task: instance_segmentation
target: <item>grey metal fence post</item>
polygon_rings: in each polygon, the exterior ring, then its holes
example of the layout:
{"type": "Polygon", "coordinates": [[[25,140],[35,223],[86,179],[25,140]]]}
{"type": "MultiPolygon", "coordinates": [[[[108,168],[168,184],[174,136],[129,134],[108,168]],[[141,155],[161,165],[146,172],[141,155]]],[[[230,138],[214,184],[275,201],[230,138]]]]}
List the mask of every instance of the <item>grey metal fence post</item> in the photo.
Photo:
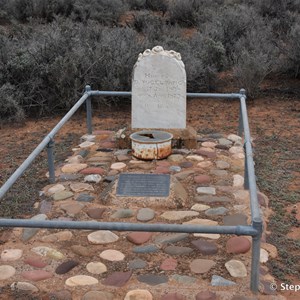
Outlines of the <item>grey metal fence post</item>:
{"type": "MultiPolygon", "coordinates": [[[[239,111],[239,122],[238,131],[238,135],[242,137],[244,129],[243,126],[243,120],[242,111],[241,104],[240,102],[239,111]]],[[[240,94],[244,95],[246,98],[246,93],[245,89],[240,89],[240,94]]]]}
{"type": "Polygon", "coordinates": [[[263,229],[262,220],[258,220],[254,219],[252,222],[252,226],[256,229],[258,233],[257,236],[253,236],[252,239],[252,252],[251,273],[251,277],[250,288],[252,292],[257,293],[259,290],[259,283],[260,285],[259,279],[260,269],[259,271],[260,265],[260,254],[261,238],[263,229]]]}
{"type": "MultiPolygon", "coordinates": [[[[86,106],[87,120],[87,124],[88,134],[92,134],[92,113],[91,100],[91,96],[89,96],[86,100],[86,106]]],[[[86,93],[91,91],[91,86],[87,85],[85,87],[85,91],[86,93]]]]}
{"type": "Polygon", "coordinates": [[[55,174],[54,159],[54,155],[53,151],[54,145],[54,141],[51,139],[49,143],[47,145],[47,153],[48,161],[49,179],[50,183],[54,183],[55,181],[55,174]]]}

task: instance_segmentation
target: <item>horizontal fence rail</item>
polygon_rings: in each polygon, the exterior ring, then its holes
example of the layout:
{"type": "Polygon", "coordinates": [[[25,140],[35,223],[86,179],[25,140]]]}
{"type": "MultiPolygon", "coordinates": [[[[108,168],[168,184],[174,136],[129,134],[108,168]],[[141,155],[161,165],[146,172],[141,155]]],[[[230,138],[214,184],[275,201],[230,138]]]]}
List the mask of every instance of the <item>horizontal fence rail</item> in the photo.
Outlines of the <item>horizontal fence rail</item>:
{"type": "MultiPolygon", "coordinates": [[[[149,224],[114,222],[61,221],[53,220],[41,220],[41,221],[26,219],[10,219],[0,218],[0,227],[44,228],[55,229],[78,229],[101,230],[128,231],[174,232],[191,233],[197,233],[228,234],[252,236],[252,248],[251,279],[250,288],[254,293],[258,292],[259,282],[259,268],[260,246],[262,231],[262,219],[257,197],[257,193],[255,175],[251,138],[247,114],[245,90],[241,89],[239,93],[230,93],[226,94],[214,93],[187,93],[186,96],[193,98],[207,98],[236,99],[240,99],[239,125],[238,130],[239,135],[244,134],[245,170],[245,188],[249,189],[250,195],[251,221],[251,225],[245,226],[213,226],[191,225],[167,224],[149,224]]],[[[132,92],[118,91],[92,91],[90,86],[86,85],[84,94],[70,110],[33,151],[28,157],[3,185],[0,189],[0,200],[16,181],[21,176],[43,149],[47,148],[49,175],[50,182],[55,183],[55,174],[53,150],[54,144],[54,137],[61,128],[72,116],[77,111],[81,105],[85,103],[87,116],[87,132],[92,135],[92,105],[91,100],[92,96],[106,96],[131,97],[132,92]]]]}

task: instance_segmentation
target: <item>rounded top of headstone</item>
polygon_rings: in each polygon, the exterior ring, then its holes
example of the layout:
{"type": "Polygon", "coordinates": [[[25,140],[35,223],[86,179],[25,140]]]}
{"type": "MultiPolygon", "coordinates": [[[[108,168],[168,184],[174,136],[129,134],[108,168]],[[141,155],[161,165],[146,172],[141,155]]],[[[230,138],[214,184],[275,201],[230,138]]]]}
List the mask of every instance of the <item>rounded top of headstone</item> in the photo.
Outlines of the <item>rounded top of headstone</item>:
{"type": "Polygon", "coordinates": [[[175,59],[181,61],[181,54],[173,50],[164,50],[163,47],[158,45],[158,46],[153,47],[151,51],[151,49],[146,49],[144,52],[139,54],[138,61],[139,61],[143,58],[148,56],[157,55],[161,55],[170,57],[175,59]]]}

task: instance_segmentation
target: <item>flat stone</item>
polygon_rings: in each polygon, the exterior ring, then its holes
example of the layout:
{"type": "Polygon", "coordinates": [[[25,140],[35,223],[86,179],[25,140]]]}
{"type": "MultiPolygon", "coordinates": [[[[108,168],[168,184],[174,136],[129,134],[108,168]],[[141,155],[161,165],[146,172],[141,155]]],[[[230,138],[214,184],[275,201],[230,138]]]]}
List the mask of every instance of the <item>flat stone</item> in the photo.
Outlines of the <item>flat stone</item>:
{"type": "Polygon", "coordinates": [[[89,154],[89,150],[87,149],[82,149],[78,152],[78,156],[79,155],[84,158],[89,154]]]}
{"type": "Polygon", "coordinates": [[[128,268],[131,269],[142,269],[146,267],[147,266],[147,262],[141,259],[137,258],[137,259],[132,260],[128,262],[128,268]]]}
{"type": "Polygon", "coordinates": [[[91,244],[106,244],[116,242],[119,238],[117,235],[110,231],[106,230],[99,230],[91,233],[87,236],[88,240],[91,244]]]}
{"type": "Polygon", "coordinates": [[[110,218],[115,219],[129,218],[134,216],[135,212],[134,210],[130,209],[119,209],[111,215],[110,218]]]}
{"type": "Polygon", "coordinates": [[[182,168],[189,168],[193,167],[193,163],[189,161],[186,161],[179,163],[179,166],[182,168]]]}
{"type": "Polygon", "coordinates": [[[195,299],[198,300],[216,300],[217,298],[217,297],[216,293],[206,290],[207,291],[202,291],[196,294],[195,299]]]}
{"type": "Polygon", "coordinates": [[[157,244],[165,244],[174,243],[185,240],[186,239],[190,236],[189,235],[188,233],[175,233],[171,234],[160,234],[155,237],[154,242],[157,244]]]}
{"type": "Polygon", "coordinates": [[[229,140],[225,138],[221,138],[218,140],[219,144],[220,145],[231,146],[232,145],[232,141],[229,140]]]}
{"type": "Polygon", "coordinates": [[[58,274],[64,274],[68,272],[78,265],[80,264],[76,261],[72,260],[69,260],[61,264],[56,268],[55,273],[58,274]]]}
{"type": "Polygon", "coordinates": [[[167,246],[164,250],[164,252],[170,255],[186,255],[191,253],[192,251],[193,253],[193,249],[189,247],[173,246],[167,246]]]}
{"type": "Polygon", "coordinates": [[[84,182],[97,183],[99,183],[100,182],[102,178],[101,175],[95,174],[90,174],[92,175],[88,175],[84,177],[84,182]]]}
{"type": "Polygon", "coordinates": [[[213,187],[198,187],[197,189],[197,193],[199,194],[203,194],[216,195],[216,189],[213,187]]]}
{"type": "Polygon", "coordinates": [[[190,176],[191,175],[195,173],[195,171],[193,170],[186,170],[188,171],[183,171],[174,175],[175,178],[179,180],[183,180],[190,176]]]}
{"type": "Polygon", "coordinates": [[[243,139],[239,136],[235,134],[231,134],[227,136],[227,139],[233,142],[241,142],[242,140],[243,139]]]}
{"type": "Polygon", "coordinates": [[[71,164],[75,164],[82,163],[83,161],[83,157],[79,155],[74,155],[76,156],[71,156],[66,159],[67,162],[71,164]]]}
{"type": "Polygon", "coordinates": [[[180,283],[185,284],[191,284],[195,283],[197,279],[194,277],[189,276],[185,275],[174,274],[173,276],[172,274],[172,279],[180,283]]]}
{"type": "Polygon", "coordinates": [[[231,154],[236,154],[243,153],[244,155],[244,151],[243,147],[238,146],[234,146],[230,148],[229,151],[231,154]]]}
{"type": "Polygon", "coordinates": [[[264,249],[261,248],[260,251],[260,263],[266,263],[268,261],[269,257],[269,256],[268,252],[264,249]]]}
{"type": "Polygon", "coordinates": [[[224,196],[213,196],[208,195],[204,196],[199,196],[195,197],[195,201],[198,202],[202,202],[210,204],[221,203],[230,203],[231,201],[232,200],[228,197],[224,196]]]}
{"type": "Polygon", "coordinates": [[[190,268],[192,272],[198,274],[202,274],[207,273],[210,269],[216,265],[216,264],[213,260],[203,259],[194,259],[190,264],[190,268]]]}
{"type": "Polygon", "coordinates": [[[171,163],[169,161],[165,160],[158,160],[156,163],[157,166],[168,167],[172,166],[171,165],[171,163]]]}
{"type": "Polygon", "coordinates": [[[51,195],[55,193],[60,192],[65,190],[65,187],[61,184],[57,184],[53,186],[47,190],[47,194],[51,195]]]}
{"type": "Polygon", "coordinates": [[[80,171],[81,174],[90,175],[90,174],[99,175],[104,175],[106,172],[103,168],[99,167],[89,167],[87,168],[86,168],[80,171]]]}
{"type": "Polygon", "coordinates": [[[102,281],[102,284],[111,286],[120,287],[124,286],[129,280],[132,274],[132,271],[129,271],[125,272],[115,272],[109,275],[106,279],[102,281]]]}
{"type": "Polygon", "coordinates": [[[214,216],[225,215],[228,211],[228,209],[224,207],[219,207],[215,208],[211,208],[205,211],[205,215],[210,216],[214,216]]]}
{"type": "Polygon", "coordinates": [[[274,258],[278,257],[278,252],[277,248],[273,245],[268,243],[262,243],[261,246],[263,249],[267,251],[272,258],[274,258]]]}
{"type": "Polygon", "coordinates": [[[179,172],[181,171],[181,167],[179,166],[170,166],[169,169],[169,171],[178,173],[179,172]]]}
{"type": "Polygon", "coordinates": [[[17,270],[13,267],[9,265],[0,265],[0,280],[4,280],[8,279],[13,276],[15,275],[16,271],[17,270]]]}
{"type": "Polygon", "coordinates": [[[15,261],[21,258],[23,254],[23,250],[21,249],[6,249],[1,252],[1,260],[4,261],[15,261]]]}
{"type": "Polygon", "coordinates": [[[79,180],[82,176],[79,174],[73,174],[69,173],[71,174],[60,174],[59,177],[59,181],[72,181],[79,180]]]}
{"type": "Polygon", "coordinates": [[[177,260],[176,260],[172,258],[168,258],[166,259],[161,263],[160,268],[162,270],[167,271],[171,270],[175,270],[177,266],[177,260]]]}
{"type": "Polygon", "coordinates": [[[241,261],[237,260],[231,260],[225,263],[225,267],[232,277],[246,277],[247,275],[247,271],[245,266],[241,261]]]}
{"type": "Polygon", "coordinates": [[[231,146],[231,144],[229,145],[224,145],[218,144],[218,146],[217,144],[215,148],[218,149],[225,150],[229,150],[231,146]]]}
{"type": "Polygon", "coordinates": [[[185,300],[186,298],[186,297],[177,293],[169,293],[165,295],[164,295],[159,299],[161,300],[185,300]]]}
{"type": "Polygon", "coordinates": [[[82,300],[114,300],[115,298],[113,294],[109,292],[103,291],[87,291],[89,292],[85,293],[81,299],[82,300]]]}
{"type": "Polygon", "coordinates": [[[242,153],[236,153],[232,155],[232,158],[236,160],[244,160],[245,156],[245,154],[241,152],[242,153]]]}
{"type": "MultiPolygon", "coordinates": [[[[24,228],[22,232],[22,235],[21,239],[23,242],[27,242],[28,241],[34,236],[35,236],[40,229],[38,228],[24,228]]],[[[44,214],[39,214],[34,216],[29,220],[39,221],[43,221],[47,219],[47,216],[44,214]]]]}
{"type": "Polygon", "coordinates": [[[207,255],[212,255],[217,253],[218,252],[218,248],[216,244],[212,242],[207,242],[209,241],[198,239],[200,240],[196,240],[192,241],[192,244],[202,253],[200,254],[207,255]]]}
{"type": "Polygon", "coordinates": [[[199,213],[195,211],[167,211],[160,215],[161,218],[171,221],[176,221],[181,220],[185,218],[197,216],[199,215],[199,213]]]}
{"type": "Polygon", "coordinates": [[[68,203],[60,205],[60,208],[66,212],[68,216],[70,216],[72,217],[79,213],[84,207],[84,204],[76,202],[72,203],[68,203]]]}
{"type": "Polygon", "coordinates": [[[95,142],[86,141],[80,144],[79,145],[80,148],[87,148],[92,146],[95,145],[95,142]]]}
{"type": "Polygon", "coordinates": [[[142,274],[144,275],[139,275],[137,278],[139,282],[142,282],[147,284],[153,286],[165,283],[169,282],[168,281],[168,277],[164,275],[146,274],[142,274]]]}
{"type": "Polygon", "coordinates": [[[94,190],[93,186],[89,184],[85,183],[81,183],[82,182],[78,183],[74,183],[70,184],[70,187],[72,191],[78,193],[86,191],[91,191],[93,192],[94,190]]]}
{"type": "Polygon", "coordinates": [[[184,156],[180,154],[173,154],[169,156],[168,156],[167,160],[170,162],[176,162],[174,163],[178,162],[181,162],[184,158],[184,156]]]}
{"type": "Polygon", "coordinates": [[[48,279],[54,276],[53,275],[53,274],[47,271],[43,270],[33,270],[31,271],[25,271],[21,273],[21,276],[26,279],[32,281],[40,281],[48,279]]]}
{"type": "Polygon", "coordinates": [[[138,290],[133,290],[126,293],[124,300],[136,300],[140,299],[143,300],[152,300],[153,298],[152,294],[147,290],[137,289],[138,290]]]}
{"type": "Polygon", "coordinates": [[[197,167],[205,169],[212,167],[213,163],[210,161],[203,161],[198,163],[197,162],[197,167]]]}
{"type": "Polygon", "coordinates": [[[217,161],[216,162],[216,167],[219,169],[228,169],[230,168],[230,164],[228,162],[220,160],[219,160],[217,161]]]}
{"type": "Polygon", "coordinates": [[[227,253],[232,253],[237,254],[242,253],[246,253],[250,250],[251,246],[251,242],[246,238],[242,236],[235,236],[237,237],[232,237],[227,241],[226,245],[226,249],[227,253]]]}
{"type": "Polygon", "coordinates": [[[136,217],[138,221],[145,222],[147,222],[151,220],[155,217],[155,211],[150,208],[142,208],[138,210],[137,217],[136,217]]]}
{"type": "Polygon", "coordinates": [[[185,204],[188,198],[188,194],[186,190],[182,184],[178,181],[174,184],[173,189],[174,193],[177,201],[178,201],[183,205],[185,204]]]}
{"type": "Polygon", "coordinates": [[[212,180],[210,176],[206,175],[198,175],[194,177],[194,182],[197,184],[209,184],[212,180]]]}
{"type": "Polygon", "coordinates": [[[76,198],[76,201],[83,202],[90,202],[94,200],[95,198],[95,197],[88,194],[83,193],[79,194],[76,198]]]}
{"type": "Polygon", "coordinates": [[[152,232],[133,232],[131,233],[130,233],[126,236],[127,240],[128,240],[133,243],[137,245],[140,245],[150,240],[153,234],[152,232]]]}
{"type": "Polygon", "coordinates": [[[32,284],[28,282],[22,282],[18,281],[20,282],[14,282],[10,285],[11,289],[11,290],[16,291],[23,291],[30,292],[34,293],[39,291],[39,289],[35,286],[32,284]]]}
{"type": "Polygon", "coordinates": [[[51,212],[52,207],[52,203],[50,201],[42,200],[40,204],[40,208],[39,210],[40,214],[46,214],[50,212],[51,212]]]}
{"type": "Polygon", "coordinates": [[[214,286],[231,286],[236,285],[236,283],[232,281],[226,279],[220,276],[216,275],[212,275],[211,285],[214,286]]]}
{"type": "Polygon", "coordinates": [[[71,277],[66,280],[65,283],[66,285],[70,287],[83,286],[87,286],[91,285],[98,284],[98,279],[95,278],[90,276],[84,275],[78,275],[71,277]]]}
{"type": "Polygon", "coordinates": [[[107,268],[106,265],[101,262],[89,262],[86,266],[87,271],[93,274],[101,274],[107,272],[107,268]]]}
{"type": "Polygon", "coordinates": [[[52,259],[56,260],[60,260],[65,258],[64,254],[59,251],[49,248],[51,249],[47,252],[46,256],[52,259]]]}
{"type": "MultiPolygon", "coordinates": [[[[218,222],[208,219],[203,219],[197,218],[190,221],[182,223],[185,224],[190,224],[201,225],[210,226],[214,226],[218,225],[218,222]]],[[[193,235],[196,237],[203,237],[211,239],[218,239],[220,238],[220,234],[216,234],[202,233],[194,233],[193,235]]]]}
{"type": "Polygon", "coordinates": [[[94,255],[94,252],[90,249],[81,245],[72,245],[71,248],[72,252],[80,256],[86,257],[90,257],[94,255]]]}
{"type": "Polygon", "coordinates": [[[243,214],[233,214],[235,215],[231,215],[223,217],[223,224],[226,226],[246,225],[247,225],[247,216],[243,214]]]}
{"type": "Polygon", "coordinates": [[[212,169],[211,171],[210,169],[210,174],[211,174],[218,177],[225,177],[229,174],[228,173],[226,170],[212,169]]]}
{"type": "Polygon", "coordinates": [[[216,157],[216,153],[215,150],[214,150],[210,148],[203,148],[205,147],[201,148],[195,151],[195,153],[201,156],[203,156],[209,158],[214,158],[216,157]]]}
{"type": "Polygon", "coordinates": [[[169,174],[171,172],[169,168],[170,167],[159,166],[158,165],[154,171],[155,174],[169,174]]]}
{"type": "Polygon", "coordinates": [[[58,201],[64,200],[69,198],[73,196],[74,194],[70,191],[65,190],[65,191],[58,192],[52,195],[53,200],[58,201]]]}
{"type": "Polygon", "coordinates": [[[160,250],[156,245],[150,244],[151,245],[143,246],[134,247],[132,250],[134,253],[152,253],[156,252],[160,250]]]}
{"type": "Polygon", "coordinates": [[[245,190],[238,190],[233,193],[233,194],[236,200],[245,202],[249,202],[247,201],[251,198],[250,197],[249,191],[245,190]]]}
{"type": "Polygon", "coordinates": [[[42,236],[39,240],[46,243],[52,243],[66,241],[70,241],[73,237],[73,235],[71,231],[65,230],[66,231],[61,231],[53,234],[42,236]]]}
{"type": "Polygon", "coordinates": [[[87,211],[88,216],[93,219],[101,219],[106,209],[104,208],[95,208],[91,207],[93,208],[89,208],[87,211]]]}
{"type": "Polygon", "coordinates": [[[185,158],[188,160],[199,162],[204,161],[204,158],[200,155],[190,155],[185,158]]]}
{"type": "Polygon", "coordinates": [[[124,155],[120,154],[122,155],[117,155],[117,160],[120,162],[126,161],[130,160],[130,157],[128,155],[124,155]]]}
{"type": "Polygon", "coordinates": [[[109,250],[105,250],[100,253],[100,257],[103,259],[110,261],[120,261],[124,260],[125,256],[122,252],[118,251],[119,250],[107,249],[109,250]]]}
{"type": "Polygon", "coordinates": [[[191,208],[191,210],[194,210],[199,212],[204,211],[210,208],[210,206],[202,204],[196,203],[198,204],[194,204],[191,208]]]}
{"type": "Polygon", "coordinates": [[[209,148],[214,148],[217,144],[218,143],[207,141],[204,142],[203,141],[201,145],[204,147],[209,148]]]}
{"type": "Polygon", "coordinates": [[[236,175],[233,175],[233,186],[236,187],[243,187],[244,183],[244,177],[238,174],[234,174],[236,175]]]}
{"type": "Polygon", "coordinates": [[[78,163],[80,164],[76,163],[78,164],[65,164],[61,169],[62,172],[65,173],[76,173],[88,167],[88,165],[86,164],[78,163]]]}
{"type": "Polygon", "coordinates": [[[43,268],[48,265],[47,262],[43,261],[41,258],[37,257],[29,257],[24,260],[24,264],[27,264],[33,267],[38,268],[43,268]]]}
{"type": "Polygon", "coordinates": [[[126,168],[126,164],[122,162],[117,162],[119,163],[113,163],[110,168],[114,170],[124,170],[122,169],[126,168]]]}

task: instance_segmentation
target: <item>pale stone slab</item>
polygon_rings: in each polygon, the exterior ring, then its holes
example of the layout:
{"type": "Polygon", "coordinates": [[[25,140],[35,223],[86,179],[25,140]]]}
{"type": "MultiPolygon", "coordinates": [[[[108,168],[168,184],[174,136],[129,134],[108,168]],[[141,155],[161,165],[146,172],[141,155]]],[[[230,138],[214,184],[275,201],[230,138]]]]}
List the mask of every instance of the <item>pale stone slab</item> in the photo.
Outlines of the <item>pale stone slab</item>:
{"type": "Polygon", "coordinates": [[[165,51],[161,46],[155,46],[152,50],[148,49],[144,51],[144,53],[139,55],[139,58],[134,67],[132,83],[132,128],[186,128],[186,74],[184,65],[181,59],[180,54],[174,51],[165,51]]]}
{"type": "Polygon", "coordinates": [[[164,212],[160,217],[162,217],[164,219],[172,221],[175,221],[183,219],[187,217],[191,217],[198,216],[199,214],[199,212],[193,211],[166,211],[168,212],[164,212]]]}

